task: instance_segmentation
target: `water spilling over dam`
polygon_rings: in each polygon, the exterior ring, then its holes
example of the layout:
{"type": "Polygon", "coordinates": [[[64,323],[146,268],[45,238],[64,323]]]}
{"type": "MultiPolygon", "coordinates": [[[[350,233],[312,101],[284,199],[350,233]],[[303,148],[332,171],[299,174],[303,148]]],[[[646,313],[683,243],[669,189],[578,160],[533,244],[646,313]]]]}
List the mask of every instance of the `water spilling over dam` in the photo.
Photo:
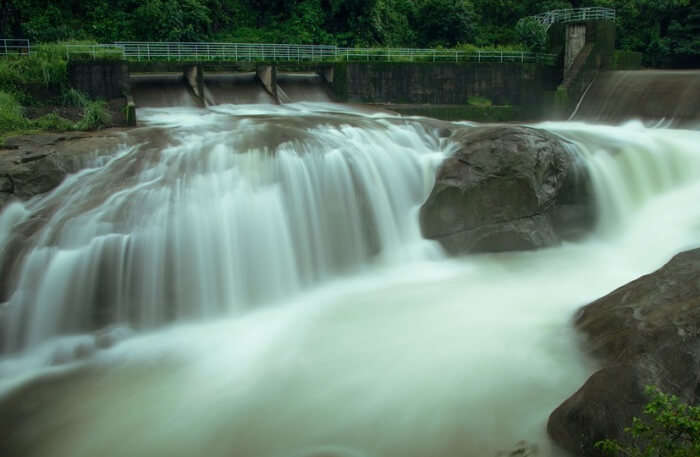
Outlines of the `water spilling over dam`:
{"type": "Polygon", "coordinates": [[[610,71],[601,73],[591,85],[584,96],[573,119],[616,124],[631,120],[640,120],[650,125],[656,125],[686,128],[697,128],[700,124],[700,70],[646,70],[644,71],[610,71]]]}
{"type": "Polygon", "coordinates": [[[580,352],[569,321],[578,307],[657,267],[678,251],[700,244],[699,132],[646,128],[638,122],[615,127],[570,123],[545,123],[535,126],[558,135],[580,158],[592,179],[598,216],[597,228],[584,239],[539,251],[446,258],[438,244],[422,238],[416,213],[432,188],[437,167],[456,148],[442,130],[475,127],[365,112],[327,103],[141,109],[139,116],[143,123],[108,160],[71,176],[49,194],[7,207],[0,215],[1,320],[0,428],[8,433],[0,445],[2,455],[45,456],[417,456],[495,455],[523,439],[536,444],[542,455],[556,455],[543,432],[548,413],[589,375],[595,365],[580,352]],[[27,395],[42,407],[23,407],[27,395]],[[119,343],[101,344],[103,335],[119,343]]]}

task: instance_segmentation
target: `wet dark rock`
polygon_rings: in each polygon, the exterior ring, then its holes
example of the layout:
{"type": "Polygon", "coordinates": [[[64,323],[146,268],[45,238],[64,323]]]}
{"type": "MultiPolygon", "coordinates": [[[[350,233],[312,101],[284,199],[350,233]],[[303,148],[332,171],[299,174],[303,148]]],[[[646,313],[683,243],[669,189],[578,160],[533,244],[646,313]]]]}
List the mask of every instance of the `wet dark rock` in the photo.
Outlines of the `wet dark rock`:
{"type": "Polygon", "coordinates": [[[496,457],[534,457],[538,455],[538,449],[537,445],[529,443],[526,441],[519,441],[513,449],[501,451],[496,454],[496,457]]]}
{"type": "Polygon", "coordinates": [[[592,202],[587,176],[583,167],[578,164],[576,155],[566,148],[563,140],[543,130],[517,126],[485,126],[467,128],[454,132],[451,139],[460,145],[456,153],[444,161],[439,170],[434,188],[421,209],[420,218],[422,231],[425,237],[437,240],[452,254],[471,252],[492,252],[531,249],[553,245],[564,239],[576,237],[590,228],[593,222],[592,202]]]}
{"type": "Polygon", "coordinates": [[[624,439],[624,427],[629,426],[634,416],[641,417],[642,409],[648,400],[643,393],[646,385],[656,385],[663,391],[677,395],[686,402],[697,404],[700,400],[700,248],[679,254],[657,271],[641,277],[583,308],[575,321],[576,326],[586,337],[586,348],[603,363],[603,368],[592,376],[580,389],[553,412],[548,423],[549,434],[560,446],[578,456],[594,456],[601,455],[594,447],[595,442],[605,438],[624,439]]]}
{"type": "Polygon", "coordinates": [[[442,127],[438,129],[436,133],[439,138],[447,138],[451,136],[452,134],[452,130],[448,128],[444,127],[442,127]]]}
{"type": "Polygon", "coordinates": [[[27,135],[8,138],[0,149],[0,210],[11,201],[17,199],[24,200],[47,192],[58,186],[68,173],[73,173],[90,164],[96,156],[96,151],[110,151],[122,141],[116,129],[107,131],[95,132],[79,132],[67,134],[48,134],[27,135]]]}

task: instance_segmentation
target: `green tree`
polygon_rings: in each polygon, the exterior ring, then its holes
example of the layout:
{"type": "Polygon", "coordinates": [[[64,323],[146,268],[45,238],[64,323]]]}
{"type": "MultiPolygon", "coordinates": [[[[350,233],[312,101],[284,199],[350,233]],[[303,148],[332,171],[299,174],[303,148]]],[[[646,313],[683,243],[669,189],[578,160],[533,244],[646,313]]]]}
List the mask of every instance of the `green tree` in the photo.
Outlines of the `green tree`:
{"type": "Polygon", "coordinates": [[[418,9],[418,18],[416,22],[419,46],[453,46],[459,43],[469,43],[474,41],[477,23],[477,16],[473,4],[468,0],[423,0],[418,9]]]}
{"type": "Polygon", "coordinates": [[[650,397],[650,401],[644,408],[644,419],[634,417],[632,425],[624,430],[629,437],[630,444],[621,443],[615,440],[603,440],[595,445],[609,455],[628,457],[700,457],[700,407],[692,406],[683,403],[675,396],[662,393],[656,387],[648,386],[645,393],[650,397]]]}
{"type": "Polygon", "coordinates": [[[545,51],[547,44],[547,32],[544,26],[531,17],[527,17],[519,21],[516,26],[516,33],[518,37],[518,41],[531,51],[540,52],[545,51]]]}

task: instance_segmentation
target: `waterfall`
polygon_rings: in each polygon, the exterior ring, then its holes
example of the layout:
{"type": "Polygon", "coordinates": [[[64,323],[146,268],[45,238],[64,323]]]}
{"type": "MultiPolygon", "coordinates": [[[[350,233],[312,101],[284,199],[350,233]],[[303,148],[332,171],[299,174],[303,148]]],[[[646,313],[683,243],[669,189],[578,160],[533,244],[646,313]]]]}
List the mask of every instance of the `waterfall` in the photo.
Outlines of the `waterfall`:
{"type": "Polygon", "coordinates": [[[596,198],[598,225],[586,239],[536,251],[445,258],[437,245],[421,238],[416,212],[432,188],[437,167],[457,147],[439,133],[439,122],[369,113],[329,104],[292,104],[288,106],[219,106],[206,109],[149,109],[138,113],[147,125],[134,133],[135,142],[122,146],[109,160],[70,176],[52,193],[9,206],[0,215],[0,266],[9,274],[1,281],[0,330],[6,352],[0,360],[0,423],[8,438],[0,441],[0,454],[33,457],[192,457],[286,457],[394,457],[507,456],[521,439],[540,449],[538,455],[560,457],[545,436],[544,425],[549,413],[597,368],[580,351],[570,318],[583,305],[662,265],[675,253],[700,244],[700,131],[645,128],[640,124],[607,127],[576,123],[544,123],[536,126],[559,135],[587,168],[596,198]],[[117,329],[119,344],[99,344],[95,329],[117,329]]]}
{"type": "MultiPolygon", "coordinates": [[[[139,328],[152,327],[169,321],[216,316],[284,299],[312,285],[373,262],[394,262],[411,255],[412,245],[422,244],[413,213],[432,185],[435,166],[445,152],[438,139],[418,122],[369,122],[361,118],[332,123],[303,114],[286,126],[287,116],[255,120],[233,118],[241,109],[220,110],[191,127],[165,125],[169,136],[162,150],[143,144],[121,150],[108,164],[76,174],[45,198],[27,204],[25,218],[43,217],[46,221],[33,237],[16,274],[17,282],[9,297],[5,347],[15,349],[40,343],[53,336],[119,323],[139,328]]],[[[20,204],[0,221],[5,226],[10,225],[20,204]]],[[[153,110],[154,122],[167,113],[153,110]]],[[[175,115],[168,122],[183,121],[175,115]]]]}

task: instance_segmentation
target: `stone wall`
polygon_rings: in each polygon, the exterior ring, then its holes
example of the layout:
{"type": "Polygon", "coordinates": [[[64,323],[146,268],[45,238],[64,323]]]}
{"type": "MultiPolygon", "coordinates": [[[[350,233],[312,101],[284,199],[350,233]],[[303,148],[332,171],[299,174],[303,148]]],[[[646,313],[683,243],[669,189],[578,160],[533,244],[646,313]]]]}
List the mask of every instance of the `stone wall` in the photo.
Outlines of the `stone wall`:
{"type": "Polygon", "coordinates": [[[553,67],[528,63],[417,63],[372,62],[342,64],[342,68],[336,70],[335,90],[340,99],[352,102],[408,104],[466,105],[472,96],[488,98],[494,105],[519,107],[524,119],[539,118],[546,109],[561,78],[561,69],[553,67]]]}

